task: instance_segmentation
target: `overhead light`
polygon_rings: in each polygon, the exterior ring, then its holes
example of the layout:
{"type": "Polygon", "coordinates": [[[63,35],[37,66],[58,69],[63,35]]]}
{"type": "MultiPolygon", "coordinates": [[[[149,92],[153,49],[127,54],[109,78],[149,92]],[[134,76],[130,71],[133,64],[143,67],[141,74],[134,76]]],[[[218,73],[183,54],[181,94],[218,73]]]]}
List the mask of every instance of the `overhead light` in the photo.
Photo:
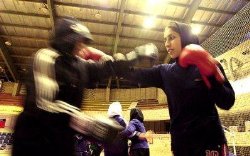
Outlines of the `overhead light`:
{"type": "Polygon", "coordinates": [[[47,8],[41,7],[43,8],[40,8],[42,12],[46,13],[48,11],[47,8]]]}
{"type": "Polygon", "coordinates": [[[100,12],[99,12],[95,14],[95,18],[97,19],[101,19],[102,15],[101,16],[100,12]]]}
{"type": "MultiPolygon", "coordinates": [[[[163,1],[161,0],[148,0],[148,5],[152,5],[161,3],[163,1]]],[[[164,2],[166,3],[165,0],[164,2]]]]}
{"type": "Polygon", "coordinates": [[[10,46],[12,45],[10,41],[6,41],[5,44],[5,45],[10,46]]]}
{"type": "Polygon", "coordinates": [[[26,71],[28,70],[25,68],[20,69],[25,72],[26,71]]]}
{"type": "Polygon", "coordinates": [[[198,35],[201,31],[202,29],[200,25],[192,25],[192,33],[196,35],[198,35]]]}
{"type": "Polygon", "coordinates": [[[0,80],[0,91],[2,89],[2,85],[3,83],[1,79],[0,80]]]}
{"type": "Polygon", "coordinates": [[[1,65],[0,68],[0,73],[4,72],[4,69],[1,65]]]}
{"type": "Polygon", "coordinates": [[[146,28],[150,28],[154,27],[155,23],[155,17],[148,17],[148,18],[144,20],[144,22],[143,26],[146,28]]]}
{"type": "Polygon", "coordinates": [[[47,4],[43,3],[43,6],[39,8],[43,13],[47,13],[49,9],[48,8],[47,4]]]}

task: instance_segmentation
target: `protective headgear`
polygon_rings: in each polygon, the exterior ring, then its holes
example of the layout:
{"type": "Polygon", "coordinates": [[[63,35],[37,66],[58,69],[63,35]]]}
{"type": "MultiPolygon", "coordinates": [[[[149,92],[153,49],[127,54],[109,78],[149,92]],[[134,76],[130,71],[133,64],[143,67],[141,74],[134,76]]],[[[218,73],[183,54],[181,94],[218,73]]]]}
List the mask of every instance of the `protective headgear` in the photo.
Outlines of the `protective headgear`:
{"type": "Polygon", "coordinates": [[[65,53],[70,53],[73,51],[75,44],[76,43],[80,41],[86,44],[89,44],[93,39],[93,38],[88,28],[84,25],[80,23],[81,22],[73,18],[61,18],[57,20],[55,26],[55,32],[53,37],[52,38],[51,45],[52,47],[60,52],[65,53]]]}

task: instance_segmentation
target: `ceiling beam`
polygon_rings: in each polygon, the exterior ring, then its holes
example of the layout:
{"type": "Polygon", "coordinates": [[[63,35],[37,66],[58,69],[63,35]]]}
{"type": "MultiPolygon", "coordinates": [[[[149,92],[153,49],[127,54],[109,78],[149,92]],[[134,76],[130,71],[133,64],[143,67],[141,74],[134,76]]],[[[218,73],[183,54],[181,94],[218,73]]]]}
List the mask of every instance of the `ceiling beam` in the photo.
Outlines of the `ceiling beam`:
{"type": "MultiPolygon", "coordinates": [[[[119,12],[119,9],[113,8],[111,8],[96,6],[82,4],[68,3],[59,2],[55,2],[54,5],[61,5],[65,6],[81,8],[88,9],[94,9],[104,11],[119,12]]],[[[203,7],[198,7],[198,10],[202,10],[217,13],[229,14],[233,15],[237,13],[236,12],[226,11],[222,10],[214,9],[203,7]]],[[[124,10],[124,13],[129,14],[139,15],[144,16],[148,16],[152,15],[152,14],[140,11],[124,10]]],[[[170,20],[176,21],[180,21],[181,23],[182,19],[181,18],[177,18],[169,16],[157,15],[156,18],[170,20]]],[[[183,4],[181,3],[169,2],[167,3],[174,6],[185,7],[189,8],[192,5],[183,4]]],[[[39,0],[34,1],[32,0],[18,0],[20,1],[24,1],[36,3],[43,3],[39,0]]],[[[40,17],[45,16],[47,15],[40,15],[40,17]]],[[[203,23],[203,25],[206,25],[206,23],[203,23]]],[[[31,13],[28,14],[32,15],[31,13]]]]}
{"type": "MultiPolygon", "coordinates": [[[[31,26],[24,25],[18,24],[4,23],[0,22],[0,25],[5,26],[10,26],[17,27],[26,28],[37,29],[50,31],[50,28],[45,27],[31,26]]],[[[163,41],[164,40],[153,40],[148,38],[134,37],[124,36],[120,36],[120,38],[125,38],[130,39],[132,38],[136,40],[146,40],[150,41],[151,40],[153,42],[159,42],[159,43],[163,41]]],[[[98,33],[92,32],[92,35],[102,36],[109,37],[113,37],[114,35],[115,34],[110,34],[98,33]]],[[[162,30],[160,29],[156,31],[163,33],[163,28],[162,30]]],[[[202,37],[204,36],[208,36],[206,35],[199,35],[198,36],[202,37]]],[[[201,24],[197,22],[195,22],[198,24],[201,24]]],[[[1,34],[0,36],[2,36],[1,34]]]]}
{"type": "Polygon", "coordinates": [[[28,59],[33,59],[33,57],[31,56],[27,56],[15,55],[11,55],[11,57],[21,58],[28,59]]]}
{"type": "Polygon", "coordinates": [[[120,38],[127,39],[132,40],[130,39],[135,40],[141,40],[149,42],[160,43],[164,43],[163,37],[162,40],[158,40],[146,38],[142,38],[127,36],[121,35],[120,38]]]}
{"type": "Polygon", "coordinates": [[[13,39],[11,38],[15,39],[28,40],[32,40],[43,41],[47,42],[50,40],[45,38],[40,38],[30,37],[22,36],[8,35],[0,35],[0,37],[4,38],[8,38],[13,39]]]}
{"type": "MultiPolygon", "coordinates": [[[[14,65],[24,66],[28,66],[32,67],[32,63],[28,64],[29,63],[14,63],[14,65]]],[[[4,62],[0,61],[0,64],[6,64],[4,62]]]]}
{"type": "MultiPolygon", "coordinates": [[[[50,31],[50,28],[40,27],[34,26],[30,26],[17,24],[5,23],[1,23],[0,21],[0,25],[5,26],[19,27],[24,28],[29,28],[34,29],[45,30],[50,31]]],[[[147,38],[137,37],[121,36],[119,37],[122,38],[128,39],[143,40],[141,39],[154,42],[161,42],[164,40],[154,40],[147,38]]],[[[114,35],[115,34],[110,34],[98,33],[92,32],[92,35],[102,36],[109,37],[113,37],[114,35]]],[[[4,36],[2,35],[0,35],[0,36],[4,36]]],[[[25,39],[24,37],[23,39],[25,39]]]]}
{"type": "Polygon", "coordinates": [[[54,0],[47,0],[47,5],[49,13],[51,23],[52,29],[52,35],[54,35],[55,30],[55,26],[56,14],[56,10],[54,4],[54,0]]]}
{"type": "MultiPolygon", "coordinates": [[[[67,6],[70,7],[74,7],[88,9],[94,9],[104,11],[119,12],[119,9],[113,8],[109,8],[105,7],[97,6],[82,4],[69,3],[59,2],[59,1],[54,3],[57,5],[67,6]]],[[[236,12],[228,11],[221,10],[208,8],[204,7],[198,7],[199,10],[209,11],[212,12],[228,14],[232,14],[232,15],[236,14],[236,12]]],[[[141,15],[145,16],[152,15],[141,11],[138,11],[124,10],[124,13],[131,14],[141,15]]],[[[180,7],[184,7],[188,8],[192,5],[187,4],[172,2],[167,2],[168,5],[176,6],[180,7]]],[[[161,18],[161,16],[157,16],[155,17],[161,18]]],[[[26,0],[22,0],[20,1],[24,1],[26,0]]],[[[177,19],[178,21],[178,18],[174,18],[177,19]]],[[[167,16],[162,16],[165,17],[167,16]]],[[[172,16],[171,18],[173,18],[172,16]]]]}
{"type": "MultiPolygon", "coordinates": [[[[43,48],[43,47],[39,48],[41,47],[32,47],[18,46],[11,46],[10,49],[23,49],[28,50],[37,51],[42,48],[43,48]]],[[[45,48],[46,47],[44,47],[44,48],[45,48]]]]}
{"type": "Polygon", "coordinates": [[[193,0],[189,8],[187,13],[186,14],[185,19],[184,17],[183,22],[189,24],[192,20],[192,19],[195,14],[195,13],[197,10],[202,0],[193,0]]]}
{"type": "Polygon", "coordinates": [[[51,29],[46,27],[36,26],[31,26],[20,24],[5,23],[0,22],[1,27],[2,26],[6,26],[17,27],[24,28],[37,29],[50,31],[51,29]]]}
{"type": "Polygon", "coordinates": [[[125,10],[124,12],[128,14],[138,15],[143,16],[152,16],[152,15],[156,18],[168,20],[179,21],[179,22],[183,20],[181,18],[171,17],[173,16],[159,15],[155,15],[151,13],[148,13],[139,11],[125,10]]]}
{"type": "MultiPolygon", "coordinates": [[[[67,3],[59,2],[59,1],[55,3],[58,5],[62,5],[64,6],[77,7],[91,9],[101,10],[108,11],[119,12],[119,10],[115,8],[110,8],[98,6],[89,5],[83,4],[67,3]]],[[[189,5],[181,3],[171,2],[167,2],[167,4],[175,6],[184,7],[189,7],[189,5]]],[[[20,1],[24,1],[26,0],[22,0],[20,1]]]]}
{"type": "Polygon", "coordinates": [[[19,11],[7,10],[0,10],[0,13],[7,14],[19,15],[24,16],[33,16],[41,18],[50,18],[48,17],[50,16],[36,13],[28,13],[19,11]]]}
{"type": "Polygon", "coordinates": [[[117,53],[117,47],[119,43],[119,38],[122,28],[122,24],[124,16],[124,12],[126,0],[122,0],[120,5],[120,9],[118,17],[118,21],[116,29],[116,33],[115,38],[113,49],[113,55],[117,53]]]}
{"type": "MultiPolygon", "coordinates": [[[[48,16],[46,16],[38,14],[33,14],[27,13],[16,11],[6,11],[0,10],[0,13],[13,14],[18,15],[29,16],[33,16],[47,18],[51,18],[48,16]]],[[[143,29],[149,31],[163,32],[165,30],[162,28],[155,28],[147,29],[142,26],[136,25],[126,24],[122,24],[122,27],[126,27],[138,29],[143,29]]],[[[118,24],[115,22],[100,21],[92,19],[86,19],[78,18],[79,21],[92,23],[101,24],[109,25],[114,26],[118,24]]],[[[196,23],[202,25],[207,25],[215,27],[219,27],[222,25],[213,24],[204,22],[192,21],[192,23],[196,23]]],[[[24,27],[38,29],[42,29],[45,27],[34,26],[30,26],[24,25],[24,27]]],[[[7,26],[17,26],[16,24],[8,23],[0,23],[1,24],[7,26]]],[[[49,26],[46,30],[50,30],[49,26]]],[[[59,17],[63,17],[65,16],[61,16],[59,17]]]]}
{"type": "Polygon", "coordinates": [[[5,46],[4,41],[1,37],[0,40],[0,52],[2,57],[4,61],[6,66],[7,66],[8,70],[10,73],[14,81],[17,82],[19,79],[19,75],[13,63],[11,56],[9,54],[11,53],[7,50],[9,49],[5,46]]]}
{"type": "MultiPolygon", "coordinates": [[[[114,11],[118,12],[118,9],[113,8],[109,8],[96,6],[86,5],[82,4],[66,3],[60,2],[56,2],[57,5],[63,5],[73,7],[77,7],[93,9],[108,11],[114,11]]],[[[232,15],[236,14],[236,12],[220,10],[216,9],[209,8],[203,7],[199,7],[198,10],[201,10],[213,12],[227,14],[232,14],[232,15]]],[[[170,5],[181,7],[190,7],[190,5],[188,4],[179,3],[175,2],[166,2],[170,5]]],[[[20,1],[36,3],[42,3],[42,1],[40,0],[17,0],[20,1]]],[[[245,0],[246,2],[250,1],[250,0],[245,0]]]]}
{"type": "MultiPolygon", "coordinates": [[[[36,40],[48,42],[49,40],[50,39],[46,39],[31,37],[17,36],[11,35],[0,35],[0,37],[7,38],[21,39],[26,40],[36,40]]],[[[12,46],[9,48],[26,48],[31,50],[43,48],[41,47],[33,47],[17,46],[12,46]]],[[[91,43],[90,46],[101,46],[112,47],[113,45],[95,43],[91,43]]],[[[118,46],[121,48],[133,48],[135,47],[123,46],[118,46]]]]}
{"type": "MultiPolygon", "coordinates": [[[[219,27],[220,27],[224,24],[221,25],[209,23],[206,23],[206,26],[219,27]]],[[[204,22],[196,21],[191,21],[192,24],[195,24],[204,25],[204,22]]]]}
{"type": "Polygon", "coordinates": [[[225,14],[234,15],[238,12],[229,11],[221,10],[215,9],[217,10],[210,8],[202,7],[198,7],[198,10],[206,11],[211,12],[225,14]]]}

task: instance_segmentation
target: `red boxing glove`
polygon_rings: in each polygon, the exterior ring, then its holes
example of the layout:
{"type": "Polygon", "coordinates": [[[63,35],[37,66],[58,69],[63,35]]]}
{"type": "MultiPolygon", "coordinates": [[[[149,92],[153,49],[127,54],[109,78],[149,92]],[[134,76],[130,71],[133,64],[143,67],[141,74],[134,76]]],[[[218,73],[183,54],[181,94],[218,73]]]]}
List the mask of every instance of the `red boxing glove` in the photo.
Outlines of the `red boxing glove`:
{"type": "Polygon", "coordinates": [[[218,62],[213,58],[211,54],[210,54],[204,49],[199,45],[194,44],[190,44],[185,47],[181,53],[179,58],[179,62],[180,66],[184,67],[188,67],[190,65],[196,65],[198,68],[202,77],[202,78],[209,89],[211,88],[211,85],[207,77],[214,76],[218,82],[223,83],[225,78],[224,77],[220,70],[217,66],[218,62]]]}
{"type": "Polygon", "coordinates": [[[94,61],[99,61],[102,56],[105,55],[106,55],[106,54],[99,50],[91,47],[86,47],[88,48],[83,48],[83,49],[79,51],[77,55],[83,59],[85,60],[89,60],[90,59],[94,61]]]}

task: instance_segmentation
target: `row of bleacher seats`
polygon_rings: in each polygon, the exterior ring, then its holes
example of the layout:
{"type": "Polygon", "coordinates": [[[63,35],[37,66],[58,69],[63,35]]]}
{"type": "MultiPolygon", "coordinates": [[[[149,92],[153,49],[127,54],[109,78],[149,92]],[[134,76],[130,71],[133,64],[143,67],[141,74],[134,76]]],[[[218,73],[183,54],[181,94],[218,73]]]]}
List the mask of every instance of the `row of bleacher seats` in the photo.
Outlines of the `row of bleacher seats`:
{"type": "Polygon", "coordinates": [[[220,116],[221,121],[223,125],[227,127],[231,126],[235,126],[239,127],[237,128],[239,132],[249,131],[250,128],[249,127],[248,128],[246,124],[247,122],[245,121],[250,121],[250,114],[247,110],[246,112],[241,112],[234,114],[220,116]]]}
{"type": "Polygon", "coordinates": [[[84,92],[84,98],[88,100],[94,100],[101,101],[105,101],[107,96],[108,96],[110,101],[116,101],[114,100],[124,101],[128,101],[133,102],[131,101],[136,101],[139,99],[143,99],[147,98],[150,99],[157,98],[157,88],[134,88],[132,89],[109,89],[111,90],[103,89],[85,89],[84,92]]]}
{"type": "MultiPolygon", "coordinates": [[[[105,102],[107,101],[86,100],[84,100],[82,103],[82,108],[80,108],[84,111],[107,111],[110,104],[111,103],[115,101],[105,102]]],[[[158,100],[156,99],[140,99],[142,100],[138,100],[136,108],[137,107],[138,107],[142,109],[163,109],[167,107],[167,105],[165,104],[159,104],[158,100]]],[[[129,109],[128,108],[130,107],[131,103],[131,101],[119,101],[121,104],[124,111],[129,109]]]]}
{"type": "Polygon", "coordinates": [[[137,104],[137,107],[143,110],[148,109],[154,109],[152,110],[157,109],[166,109],[167,108],[167,104],[160,104],[154,105],[148,104],[146,105],[140,105],[138,106],[137,104]]]}
{"type": "Polygon", "coordinates": [[[141,105],[152,104],[157,104],[155,105],[159,104],[158,100],[156,99],[142,99],[138,100],[138,101],[137,105],[141,105]]]}
{"type": "Polygon", "coordinates": [[[141,109],[163,109],[167,108],[167,104],[160,104],[157,99],[140,99],[142,100],[138,100],[137,106],[135,106],[141,109]]]}
{"type": "Polygon", "coordinates": [[[23,101],[23,96],[12,96],[11,94],[1,93],[0,96],[0,104],[3,105],[15,105],[19,106],[22,105],[23,101]]]}
{"type": "Polygon", "coordinates": [[[11,149],[11,147],[13,142],[12,133],[0,132],[0,150],[6,150],[11,149]]]}
{"type": "MultiPolygon", "coordinates": [[[[105,101],[96,101],[88,100],[84,100],[82,103],[82,105],[81,110],[86,111],[107,111],[109,107],[109,106],[112,102],[116,102],[114,101],[107,102],[105,101]]],[[[120,101],[121,105],[122,105],[122,109],[125,111],[126,109],[127,111],[131,103],[130,101],[120,101]]]]}
{"type": "MultiPolygon", "coordinates": [[[[236,152],[237,156],[250,156],[250,147],[236,146],[236,152]]],[[[234,150],[233,147],[233,146],[229,146],[229,150],[232,154],[234,150]]]]}

